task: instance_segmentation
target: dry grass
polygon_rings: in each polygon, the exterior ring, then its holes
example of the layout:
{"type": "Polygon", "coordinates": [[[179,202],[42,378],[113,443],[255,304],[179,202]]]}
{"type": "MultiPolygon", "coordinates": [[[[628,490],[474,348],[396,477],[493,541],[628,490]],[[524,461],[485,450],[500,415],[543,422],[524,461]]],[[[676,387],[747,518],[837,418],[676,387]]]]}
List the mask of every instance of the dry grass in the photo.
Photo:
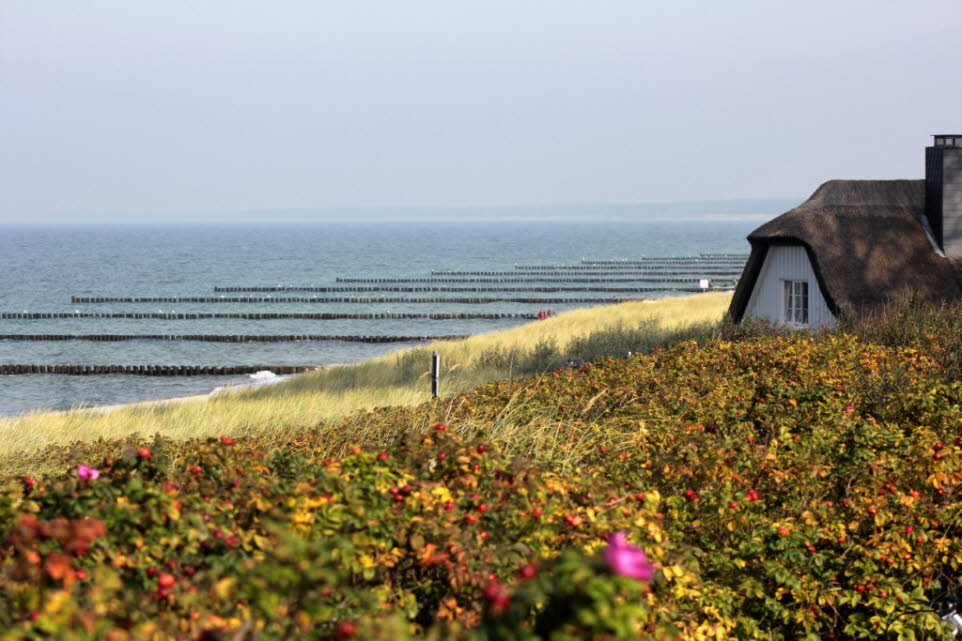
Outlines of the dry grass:
{"type": "Polygon", "coordinates": [[[612,353],[637,344],[668,338],[690,327],[711,328],[720,321],[730,301],[730,294],[711,293],[693,296],[623,304],[565,312],[549,319],[469,338],[401,350],[356,365],[342,366],[300,376],[275,386],[222,394],[200,401],[130,405],[118,408],[36,413],[15,419],[0,419],[0,459],[14,460],[44,447],[105,438],[118,439],[156,434],[182,439],[222,434],[283,436],[299,429],[339,426],[345,416],[379,407],[416,405],[430,398],[430,352],[438,350],[442,359],[442,395],[450,395],[500,377],[535,372],[556,363],[558,356],[612,353]]]}

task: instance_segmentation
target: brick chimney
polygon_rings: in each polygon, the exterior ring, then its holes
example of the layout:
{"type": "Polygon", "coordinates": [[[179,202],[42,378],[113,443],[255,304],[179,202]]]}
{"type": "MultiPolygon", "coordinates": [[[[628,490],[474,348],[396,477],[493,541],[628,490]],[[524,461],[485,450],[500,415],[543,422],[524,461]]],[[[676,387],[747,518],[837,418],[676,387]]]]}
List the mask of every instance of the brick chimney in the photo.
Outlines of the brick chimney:
{"type": "Polygon", "coordinates": [[[937,244],[948,258],[962,258],[962,134],[934,135],[934,144],[926,149],[925,200],[925,212],[937,244]]]}

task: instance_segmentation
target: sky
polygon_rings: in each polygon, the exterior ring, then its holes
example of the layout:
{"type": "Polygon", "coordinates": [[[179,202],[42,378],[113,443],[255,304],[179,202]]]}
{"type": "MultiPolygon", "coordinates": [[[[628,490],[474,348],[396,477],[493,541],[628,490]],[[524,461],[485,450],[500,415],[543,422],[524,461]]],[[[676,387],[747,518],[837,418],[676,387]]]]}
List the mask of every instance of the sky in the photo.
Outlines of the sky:
{"type": "Polygon", "coordinates": [[[319,217],[434,208],[455,219],[460,211],[503,205],[512,212],[553,205],[615,204],[764,198],[797,201],[831,178],[920,178],[924,173],[923,151],[933,133],[960,133],[962,122],[962,4],[959,0],[655,1],[639,0],[329,1],[162,0],[0,0],[0,222],[159,221],[271,217],[271,212],[295,211],[319,217]]]}

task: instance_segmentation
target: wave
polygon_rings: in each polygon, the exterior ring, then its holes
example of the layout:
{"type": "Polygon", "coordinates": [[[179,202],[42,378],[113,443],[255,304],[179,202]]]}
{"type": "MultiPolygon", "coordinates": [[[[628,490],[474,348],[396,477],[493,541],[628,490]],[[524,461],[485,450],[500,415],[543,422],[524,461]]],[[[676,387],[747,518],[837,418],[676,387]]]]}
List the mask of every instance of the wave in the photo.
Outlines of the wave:
{"type": "Polygon", "coordinates": [[[258,385],[280,381],[283,378],[268,370],[262,370],[249,375],[249,378],[253,384],[258,385]]]}
{"type": "Polygon", "coordinates": [[[289,376],[280,376],[269,370],[262,370],[248,375],[249,382],[239,383],[232,383],[214,388],[207,396],[214,396],[225,391],[234,391],[247,388],[257,388],[262,386],[276,384],[291,377],[289,376]]]}

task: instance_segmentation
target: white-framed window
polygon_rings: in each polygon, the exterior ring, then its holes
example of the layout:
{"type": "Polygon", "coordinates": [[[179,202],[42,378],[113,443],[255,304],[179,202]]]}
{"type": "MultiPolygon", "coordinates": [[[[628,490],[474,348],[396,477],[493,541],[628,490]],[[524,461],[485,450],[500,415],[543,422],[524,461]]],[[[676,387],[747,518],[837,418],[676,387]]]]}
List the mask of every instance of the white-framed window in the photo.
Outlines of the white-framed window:
{"type": "Polygon", "coordinates": [[[807,325],[809,322],[809,287],[807,281],[799,280],[784,280],[784,297],[783,318],[785,323],[796,325],[807,325]]]}

